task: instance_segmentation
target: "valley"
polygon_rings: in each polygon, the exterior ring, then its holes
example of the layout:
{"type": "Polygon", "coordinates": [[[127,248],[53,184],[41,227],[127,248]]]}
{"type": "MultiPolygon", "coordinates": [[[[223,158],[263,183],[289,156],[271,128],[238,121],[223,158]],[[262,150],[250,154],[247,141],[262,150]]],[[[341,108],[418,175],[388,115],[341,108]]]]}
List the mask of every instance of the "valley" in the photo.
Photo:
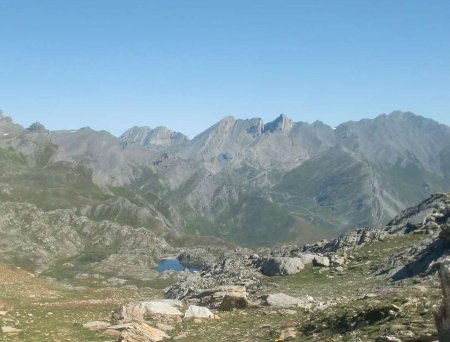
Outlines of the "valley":
{"type": "MultiPolygon", "coordinates": [[[[219,252],[213,248],[208,250],[217,258],[214,262],[203,253],[205,265],[199,273],[166,271],[151,280],[121,282],[99,274],[85,274],[73,279],[49,277],[28,272],[19,267],[1,265],[0,290],[0,321],[2,326],[17,330],[0,335],[3,341],[39,341],[48,340],[81,341],[159,341],[153,330],[145,330],[147,326],[165,328],[166,340],[183,341],[237,340],[242,341],[355,341],[432,341],[438,338],[432,315],[442,298],[440,282],[433,269],[433,264],[448,256],[450,243],[447,236],[450,199],[448,194],[434,196],[398,216],[389,226],[368,231],[356,230],[331,241],[304,246],[286,246],[269,250],[242,250],[219,252]],[[184,311],[190,305],[208,306],[215,313],[209,318],[183,318],[182,314],[169,314],[162,311],[140,311],[139,306],[165,302],[167,297],[182,299],[179,303],[174,298],[165,305],[184,311]],[[287,270],[283,275],[267,276],[264,264],[271,258],[275,260],[296,261],[303,260],[304,266],[294,270],[287,264],[277,264],[277,270],[287,270]],[[424,267],[409,267],[406,263],[418,261],[425,255],[432,255],[424,267]],[[391,278],[405,267],[409,273],[394,283],[391,278]],[[242,300],[232,301],[225,307],[223,303],[227,297],[242,300]],[[442,243],[441,248],[437,248],[436,242],[442,243]],[[192,289],[185,293],[184,288],[192,289]]],[[[195,256],[195,250],[185,249],[184,261],[190,252],[195,256]]]]}

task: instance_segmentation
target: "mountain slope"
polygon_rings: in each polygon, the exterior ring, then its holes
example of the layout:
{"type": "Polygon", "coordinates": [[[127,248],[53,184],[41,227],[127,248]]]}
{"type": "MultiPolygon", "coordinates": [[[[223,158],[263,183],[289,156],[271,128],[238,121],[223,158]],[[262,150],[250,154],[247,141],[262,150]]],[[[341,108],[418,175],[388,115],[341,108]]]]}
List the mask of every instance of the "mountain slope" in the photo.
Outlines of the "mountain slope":
{"type": "Polygon", "coordinates": [[[10,118],[0,117],[0,200],[34,203],[44,209],[70,208],[94,220],[106,219],[136,227],[142,226],[164,236],[181,236],[185,234],[213,235],[247,245],[266,245],[291,240],[306,242],[333,235],[356,226],[381,225],[390,220],[397,212],[435,192],[450,191],[450,128],[411,113],[395,112],[372,119],[344,123],[334,129],[320,122],[293,122],[283,114],[266,124],[259,118],[244,120],[227,117],[191,140],[182,135],[163,128],[133,127],[118,138],[106,132],[84,128],[72,131],[48,131],[39,123],[26,129],[13,123],[10,118]]]}

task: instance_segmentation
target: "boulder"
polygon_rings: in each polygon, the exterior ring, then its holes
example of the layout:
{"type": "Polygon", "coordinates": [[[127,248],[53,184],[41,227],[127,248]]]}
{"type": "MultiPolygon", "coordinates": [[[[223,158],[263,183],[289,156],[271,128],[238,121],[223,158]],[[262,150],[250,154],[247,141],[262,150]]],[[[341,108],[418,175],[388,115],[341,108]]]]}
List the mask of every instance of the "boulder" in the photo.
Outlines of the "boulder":
{"type": "Polygon", "coordinates": [[[144,317],[145,309],[140,307],[141,306],[133,304],[129,304],[127,305],[123,305],[112,314],[112,321],[118,324],[130,322],[142,322],[144,321],[144,317]]]}
{"type": "Polygon", "coordinates": [[[190,305],[188,309],[185,313],[184,318],[203,318],[210,319],[214,318],[214,315],[208,308],[194,305],[190,305]]]}
{"type": "Polygon", "coordinates": [[[296,254],[296,257],[300,258],[305,265],[307,265],[311,264],[316,255],[311,253],[310,253],[301,252],[296,254]]]}
{"type": "Polygon", "coordinates": [[[158,329],[152,327],[144,323],[134,323],[122,332],[119,338],[119,341],[124,342],[158,342],[170,337],[166,333],[158,329]]]}
{"type": "Polygon", "coordinates": [[[344,256],[334,254],[330,256],[330,261],[331,265],[335,267],[344,266],[346,262],[346,257],[344,256]]]}
{"type": "Polygon", "coordinates": [[[269,276],[282,275],[290,275],[295,274],[299,272],[304,268],[304,264],[301,258],[295,257],[270,257],[265,260],[262,265],[261,272],[265,275],[269,276]]]}
{"type": "Polygon", "coordinates": [[[443,297],[441,305],[438,310],[434,314],[435,321],[439,336],[439,342],[450,342],[450,256],[443,261],[441,263],[439,272],[443,294],[443,297]]]}
{"type": "Polygon", "coordinates": [[[318,255],[316,256],[315,256],[312,263],[313,263],[313,266],[320,267],[329,267],[330,265],[330,260],[327,258],[329,257],[323,256],[318,255]]]}
{"type": "Polygon", "coordinates": [[[224,310],[232,310],[233,307],[230,308],[230,305],[236,305],[235,308],[241,308],[246,304],[248,307],[246,286],[230,285],[226,285],[224,286],[219,286],[214,288],[202,290],[196,297],[200,306],[207,306],[214,309],[221,308],[224,310]]]}
{"type": "Polygon", "coordinates": [[[274,294],[270,294],[263,297],[264,304],[270,306],[280,308],[286,308],[298,306],[299,307],[309,308],[313,305],[314,301],[313,297],[308,296],[304,298],[298,298],[294,297],[281,293],[274,294]]]}
{"type": "Polygon", "coordinates": [[[341,266],[339,266],[334,269],[338,272],[344,272],[345,269],[341,266]]]}
{"type": "Polygon", "coordinates": [[[139,303],[139,308],[142,308],[144,311],[144,315],[147,314],[153,315],[154,314],[173,316],[181,316],[183,315],[178,309],[166,302],[160,301],[147,301],[139,303]]]}
{"type": "Polygon", "coordinates": [[[244,309],[249,307],[249,303],[247,297],[242,296],[226,295],[223,299],[219,307],[219,310],[224,311],[231,311],[234,309],[244,309]]]}

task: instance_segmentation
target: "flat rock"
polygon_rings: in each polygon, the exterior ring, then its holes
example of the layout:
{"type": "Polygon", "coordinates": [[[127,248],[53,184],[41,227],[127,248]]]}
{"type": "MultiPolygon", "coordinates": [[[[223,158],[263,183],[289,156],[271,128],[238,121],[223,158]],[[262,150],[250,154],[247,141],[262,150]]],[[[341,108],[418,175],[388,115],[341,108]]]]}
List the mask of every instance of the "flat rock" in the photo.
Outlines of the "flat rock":
{"type": "Polygon", "coordinates": [[[285,309],[281,311],[282,314],[289,315],[296,315],[298,312],[297,311],[288,309],[285,309]]]}
{"type": "Polygon", "coordinates": [[[168,299],[165,298],[161,299],[154,300],[156,301],[166,303],[174,307],[181,308],[183,307],[183,302],[181,300],[173,299],[168,299]]]}
{"type": "Polygon", "coordinates": [[[181,316],[183,315],[179,310],[168,303],[167,302],[157,301],[145,301],[147,302],[142,302],[139,304],[139,308],[141,308],[145,311],[144,314],[155,314],[173,316],[181,316]]]}
{"type": "Polygon", "coordinates": [[[186,312],[185,313],[184,318],[203,318],[210,319],[214,318],[214,314],[207,308],[194,305],[190,305],[186,312]]]}
{"type": "Polygon", "coordinates": [[[119,331],[125,330],[126,329],[132,327],[132,323],[125,323],[123,324],[113,325],[108,327],[108,329],[119,331]]]}
{"type": "Polygon", "coordinates": [[[161,330],[154,328],[150,326],[145,323],[133,323],[132,326],[124,330],[119,337],[119,341],[126,342],[159,342],[170,337],[167,334],[161,330]]]}
{"type": "Polygon", "coordinates": [[[171,331],[175,329],[173,326],[167,324],[161,323],[157,323],[156,325],[156,329],[157,328],[165,332],[167,332],[171,331]]]}
{"type": "Polygon", "coordinates": [[[121,334],[122,333],[118,330],[110,329],[106,329],[103,333],[108,336],[120,336],[121,334]]]}
{"type": "Polygon", "coordinates": [[[93,331],[105,330],[107,328],[111,325],[109,322],[99,321],[92,321],[83,324],[83,327],[93,331]]]}
{"type": "Polygon", "coordinates": [[[21,332],[21,329],[19,329],[12,327],[8,326],[5,326],[1,327],[1,329],[2,333],[9,334],[17,333],[21,332]]]}
{"type": "Polygon", "coordinates": [[[314,300],[312,297],[300,298],[293,297],[282,293],[276,293],[274,294],[270,294],[263,298],[265,304],[272,307],[283,308],[295,307],[295,306],[299,307],[310,308],[314,300]]]}

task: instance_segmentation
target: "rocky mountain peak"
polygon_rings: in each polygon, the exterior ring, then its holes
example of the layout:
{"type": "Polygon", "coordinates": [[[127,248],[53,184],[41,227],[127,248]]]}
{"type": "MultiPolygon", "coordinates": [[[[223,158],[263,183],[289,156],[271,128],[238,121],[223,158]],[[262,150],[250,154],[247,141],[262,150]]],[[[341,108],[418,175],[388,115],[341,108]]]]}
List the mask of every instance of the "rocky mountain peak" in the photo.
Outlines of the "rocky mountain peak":
{"type": "Polygon", "coordinates": [[[256,119],[252,119],[248,120],[250,125],[248,125],[250,126],[246,129],[247,133],[253,134],[254,137],[258,136],[262,134],[264,130],[264,124],[262,120],[263,119],[257,118],[259,119],[254,118],[256,119]]]}
{"type": "Polygon", "coordinates": [[[38,122],[36,122],[31,125],[30,126],[27,130],[29,131],[36,132],[47,132],[47,130],[44,125],[38,122]]]}
{"type": "Polygon", "coordinates": [[[189,140],[184,134],[172,131],[164,127],[160,126],[153,129],[147,126],[141,127],[135,126],[124,132],[120,137],[121,141],[127,144],[135,144],[143,146],[157,145],[160,146],[170,146],[174,145],[181,144],[189,140]]]}
{"type": "Polygon", "coordinates": [[[293,124],[292,120],[289,119],[286,115],[282,114],[280,114],[280,116],[273,121],[266,124],[265,124],[264,128],[264,132],[271,132],[287,130],[291,128],[292,128],[293,124]]]}

